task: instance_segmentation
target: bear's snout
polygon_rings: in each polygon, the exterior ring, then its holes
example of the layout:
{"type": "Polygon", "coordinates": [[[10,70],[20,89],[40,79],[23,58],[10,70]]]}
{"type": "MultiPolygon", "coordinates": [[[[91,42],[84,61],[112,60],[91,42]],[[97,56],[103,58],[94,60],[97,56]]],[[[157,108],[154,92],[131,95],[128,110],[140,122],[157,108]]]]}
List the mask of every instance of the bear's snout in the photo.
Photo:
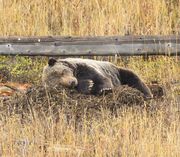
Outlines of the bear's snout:
{"type": "Polygon", "coordinates": [[[76,81],[74,80],[70,82],[71,86],[71,88],[75,88],[77,85],[76,81]]]}
{"type": "Polygon", "coordinates": [[[73,88],[77,86],[78,82],[76,78],[74,77],[69,77],[71,76],[67,77],[64,77],[60,78],[59,82],[60,81],[59,83],[64,86],[69,88],[73,88]]]}

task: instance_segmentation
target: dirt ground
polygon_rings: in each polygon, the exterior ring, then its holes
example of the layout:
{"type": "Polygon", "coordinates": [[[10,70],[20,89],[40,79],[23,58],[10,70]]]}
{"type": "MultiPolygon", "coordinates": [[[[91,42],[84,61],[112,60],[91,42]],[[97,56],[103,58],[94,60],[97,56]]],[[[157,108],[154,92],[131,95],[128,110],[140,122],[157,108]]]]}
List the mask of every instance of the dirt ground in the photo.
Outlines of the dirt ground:
{"type": "Polygon", "coordinates": [[[156,110],[161,107],[162,107],[159,102],[164,101],[164,97],[167,100],[165,87],[164,87],[156,82],[152,84],[148,85],[151,90],[153,94],[154,98],[150,100],[144,100],[143,96],[141,92],[135,89],[131,88],[127,86],[122,86],[117,88],[113,90],[113,92],[106,95],[98,96],[89,95],[85,95],[78,93],[74,90],[68,89],[61,87],[59,89],[47,90],[43,86],[39,85],[22,84],[14,83],[9,81],[12,77],[7,69],[1,69],[0,76],[0,82],[1,80],[0,89],[0,107],[1,117],[8,116],[15,114],[19,114],[23,117],[29,115],[33,117],[33,118],[53,115],[55,120],[59,119],[58,118],[58,114],[63,110],[66,114],[68,118],[74,116],[78,118],[85,114],[91,117],[98,115],[102,109],[107,109],[114,114],[116,114],[116,110],[122,107],[137,107],[146,108],[152,111],[156,110]]]}
{"type": "MultiPolygon", "coordinates": [[[[75,90],[65,89],[62,87],[54,89],[48,90],[41,86],[36,86],[28,89],[25,93],[18,92],[13,95],[14,96],[1,98],[1,112],[6,115],[9,114],[19,114],[23,116],[29,113],[34,119],[36,115],[40,115],[41,117],[45,116],[52,115],[57,119],[58,117],[59,111],[64,110],[67,116],[74,116],[78,118],[85,114],[90,116],[94,115],[97,116],[101,109],[107,109],[113,113],[116,113],[116,110],[122,107],[127,106],[139,106],[144,107],[151,103],[154,100],[144,100],[143,95],[140,91],[134,89],[127,86],[122,86],[117,88],[113,90],[113,92],[106,95],[98,96],[89,95],[85,95],[78,93],[75,90]]],[[[157,85],[151,85],[150,87],[154,95],[155,99],[162,99],[163,95],[163,91],[161,87],[157,85]]]]}

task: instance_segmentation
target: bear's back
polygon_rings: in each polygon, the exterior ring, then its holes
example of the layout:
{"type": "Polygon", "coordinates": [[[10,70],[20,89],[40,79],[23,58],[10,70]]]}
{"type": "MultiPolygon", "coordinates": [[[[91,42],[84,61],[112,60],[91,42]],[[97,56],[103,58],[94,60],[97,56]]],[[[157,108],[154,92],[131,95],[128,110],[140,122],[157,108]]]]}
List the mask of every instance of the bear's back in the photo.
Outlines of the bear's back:
{"type": "Polygon", "coordinates": [[[60,61],[66,61],[73,64],[80,64],[84,65],[82,64],[93,67],[100,70],[103,68],[104,70],[104,68],[106,69],[111,68],[116,66],[111,63],[106,61],[100,61],[89,59],[75,58],[67,58],[65,59],[60,59],[60,61]]]}
{"type": "Polygon", "coordinates": [[[100,61],[89,59],[73,58],[67,58],[65,59],[60,59],[60,61],[64,61],[68,62],[72,64],[81,64],[86,66],[89,67],[93,68],[104,76],[110,78],[112,80],[113,84],[120,84],[119,75],[119,68],[113,64],[109,62],[105,61],[100,61]]]}

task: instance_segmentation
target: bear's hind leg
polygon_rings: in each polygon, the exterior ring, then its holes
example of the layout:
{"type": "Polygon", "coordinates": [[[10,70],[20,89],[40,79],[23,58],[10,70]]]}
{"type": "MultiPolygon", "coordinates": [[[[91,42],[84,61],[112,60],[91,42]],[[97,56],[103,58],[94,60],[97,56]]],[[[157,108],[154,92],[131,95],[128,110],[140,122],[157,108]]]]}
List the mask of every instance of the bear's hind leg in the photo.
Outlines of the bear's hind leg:
{"type": "Polygon", "coordinates": [[[127,85],[133,88],[135,88],[142,92],[143,93],[145,98],[150,99],[148,98],[153,98],[153,96],[150,90],[144,82],[140,79],[138,75],[137,75],[133,72],[129,70],[125,69],[121,69],[119,70],[120,72],[120,80],[122,84],[127,85]]]}

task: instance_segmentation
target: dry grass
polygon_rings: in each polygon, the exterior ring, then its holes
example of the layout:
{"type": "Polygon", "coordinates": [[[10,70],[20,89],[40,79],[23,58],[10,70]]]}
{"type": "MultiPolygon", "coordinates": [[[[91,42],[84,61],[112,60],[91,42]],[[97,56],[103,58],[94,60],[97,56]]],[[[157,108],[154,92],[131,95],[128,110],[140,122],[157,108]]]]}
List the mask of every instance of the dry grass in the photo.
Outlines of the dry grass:
{"type": "MultiPolygon", "coordinates": [[[[59,120],[56,124],[53,119],[53,113],[48,116],[43,115],[40,117],[37,116],[38,112],[34,112],[35,120],[33,120],[32,114],[26,115],[22,122],[20,115],[15,114],[6,118],[6,123],[2,123],[0,131],[1,151],[2,155],[17,156],[91,156],[159,156],[179,156],[180,152],[179,148],[180,142],[180,128],[179,124],[180,120],[178,104],[177,100],[173,99],[167,99],[161,102],[152,102],[156,105],[160,105],[165,106],[154,111],[150,111],[146,108],[136,107],[122,107],[117,111],[117,115],[112,115],[110,111],[102,108],[98,117],[93,117],[89,120],[86,116],[82,117],[82,121],[77,120],[73,114],[72,117],[67,119],[66,113],[66,109],[60,110],[59,116],[59,120]],[[25,120],[26,117],[29,121],[25,120]]],[[[66,97],[63,105],[66,106],[66,97]]],[[[52,110],[50,106],[48,110],[52,110]]],[[[53,106],[52,100],[51,105],[53,106]]]]}
{"type": "MultiPolygon", "coordinates": [[[[109,110],[103,108],[100,112],[100,118],[93,117],[89,121],[84,114],[83,120],[77,128],[75,117],[67,120],[64,110],[60,110],[60,117],[58,123],[54,123],[53,119],[53,115],[45,116],[44,119],[36,117],[35,121],[30,113],[28,120],[23,123],[19,114],[6,115],[0,122],[0,156],[40,156],[94,156],[98,157],[103,156],[142,156],[171,157],[180,156],[180,118],[179,114],[180,110],[179,86],[174,83],[180,81],[180,65],[177,58],[159,57],[157,59],[152,58],[147,62],[140,58],[130,58],[128,65],[123,65],[122,62],[118,62],[119,65],[126,66],[136,71],[146,82],[157,81],[165,87],[167,94],[163,100],[152,101],[154,106],[165,106],[152,112],[147,111],[147,108],[123,107],[117,112],[117,115],[112,115],[109,110]]],[[[2,36],[19,35],[27,36],[32,35],[76,35],[80,36],[91,35],[114,35],[137,34],[141,35],[168,34],[179,34],[180,26],[180,0],[171,0],[167,1],[163,0],[125,0],[62,0],[0,0],[0,33],[2,36]]],[[[0,57],[1,61],[7,61],[14,68],[8,67],[14,75],[18,72],[18,78],[23,75],[27,78],[34,78],[36,83],[43,63],[38,60],[32,59],[23,59],[15,58],[10,61],[10,58],[0,57]],[[13,65],[13,63],[21,61],[20,64],[13,65]],[[27,67],[21,67],[22,64],[27,67]]],[[[10,108],[9,111],[13,111],[17,108],[10,108]]]]}
{"type": "Polygon", "coordinates": [[[178,33],[180,28],[180,0],[171,0],[167,1],[163,0],[149,0],[148,2],[145,0],[137,0],[133,1],[129,0],[82,0],[50,0],[0,0],[0,34],[5,36],[8,35],[26,35],[24,36],[33,35],[76,35],[80,36],[89,35],[111,35],[138,34],[143,35],[152,34],[167,34],[178,33]]]}

